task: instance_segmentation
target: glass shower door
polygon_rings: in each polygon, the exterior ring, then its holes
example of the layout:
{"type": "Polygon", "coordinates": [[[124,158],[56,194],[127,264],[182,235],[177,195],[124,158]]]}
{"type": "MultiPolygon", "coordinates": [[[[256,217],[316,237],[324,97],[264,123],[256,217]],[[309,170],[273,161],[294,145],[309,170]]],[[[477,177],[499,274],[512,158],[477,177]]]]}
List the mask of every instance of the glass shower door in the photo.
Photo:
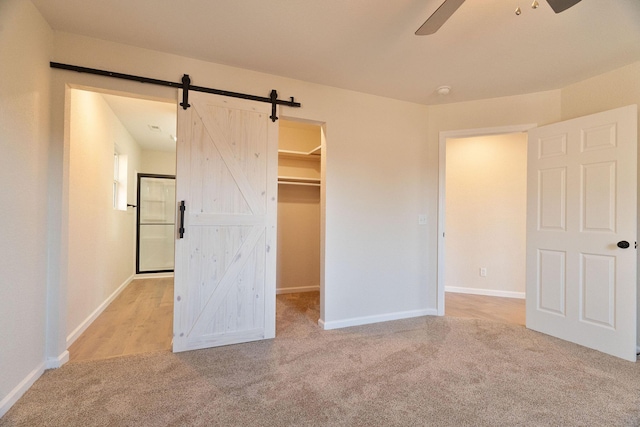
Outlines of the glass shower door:
{"type": "Polygon", "coordinates": [[[136,270],[137,274],[144,273],[173,272],[174,267],[175,217],[176,212],[175,193],[175,177],[167,175],[138,174],[138,197],[136,270]]]}

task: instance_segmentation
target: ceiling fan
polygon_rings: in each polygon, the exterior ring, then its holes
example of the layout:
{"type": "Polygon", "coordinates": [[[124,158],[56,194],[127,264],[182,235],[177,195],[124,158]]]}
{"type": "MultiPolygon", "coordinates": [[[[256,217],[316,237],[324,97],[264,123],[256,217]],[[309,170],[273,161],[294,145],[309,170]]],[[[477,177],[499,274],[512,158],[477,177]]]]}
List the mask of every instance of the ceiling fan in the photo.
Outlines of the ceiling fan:
{"type": "MultiPolygon", "coordinates": [[[[415,33],[417,35],[427,35],[435,33],[453,14],[462,4],[466,0],[444,0],[440,7],[433,13],[415,33]]],[[[548,5],[549,4],[556,14],[562,12],[580,2],[582,0],[547,0],[548,5]]]]}

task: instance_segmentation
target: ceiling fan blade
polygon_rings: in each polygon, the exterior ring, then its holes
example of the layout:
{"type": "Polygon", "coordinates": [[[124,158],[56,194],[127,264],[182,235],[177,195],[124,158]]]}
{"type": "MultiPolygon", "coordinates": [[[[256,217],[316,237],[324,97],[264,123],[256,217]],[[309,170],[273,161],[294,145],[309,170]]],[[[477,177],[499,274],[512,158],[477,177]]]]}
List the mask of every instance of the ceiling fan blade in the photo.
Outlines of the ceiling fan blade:
{"type": "Polygon", "coordinates": [[[415,33],[417,35],[427,35],[435,33],[453,14],[462,4],[466,0],[445,0],[441,5],[424,23],[415,33]]]}
{"type": "Polygon", "coordinates": [[[549,4],[556,14],[562,12],[567,9],[575,5],[581,1],[582,0],[547,0],[548,4],[549,4]]]}

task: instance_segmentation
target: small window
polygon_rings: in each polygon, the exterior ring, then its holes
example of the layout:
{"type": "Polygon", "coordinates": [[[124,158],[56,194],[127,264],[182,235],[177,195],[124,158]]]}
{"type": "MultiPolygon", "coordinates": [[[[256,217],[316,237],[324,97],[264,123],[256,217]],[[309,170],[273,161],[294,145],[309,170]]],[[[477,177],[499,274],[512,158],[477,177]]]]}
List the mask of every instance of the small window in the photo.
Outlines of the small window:
{"type": "Polygon", "coordinates": [[[114,209],[126,211],[127,205],[127,156],[120,154],[115,150],[113,162],[114,167],[113,174],[113,207],[114,209]]]}
{"type": "Polygon", "coordinates": [[[118,199],[119,177],[119,155],[116,151],[114,154],[114,158],[113,162],[114,166],[113,183],[113,208],[116,209],[118,208],[118,199]]]}

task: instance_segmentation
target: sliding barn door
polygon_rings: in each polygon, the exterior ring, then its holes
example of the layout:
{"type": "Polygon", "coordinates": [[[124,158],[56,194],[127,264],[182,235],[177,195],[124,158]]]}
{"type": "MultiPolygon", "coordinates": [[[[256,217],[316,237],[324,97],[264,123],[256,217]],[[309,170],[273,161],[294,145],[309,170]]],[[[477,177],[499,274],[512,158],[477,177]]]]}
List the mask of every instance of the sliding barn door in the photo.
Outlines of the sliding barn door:
{"type": "Polygon", "coordinates": [[[271,338],[275,337],[275,300],[277,193],[277,125],[270,120],[270,104],[199,93],[189,92],[190,109],[184,110],[179,106],[178,121],[176,200],[178,205],[184,200],[183,220],[184,236],[177,230],[176,243],[173,351],[177,352],[271,338]]]}
{"type": "Polygon", "coordinates": [[[637,126],[637,107],[631,106],[533,129],[529,132],[528,171],[526,323],[529,328],[632,361],[636,360],[637,276],[637,126]]]}

